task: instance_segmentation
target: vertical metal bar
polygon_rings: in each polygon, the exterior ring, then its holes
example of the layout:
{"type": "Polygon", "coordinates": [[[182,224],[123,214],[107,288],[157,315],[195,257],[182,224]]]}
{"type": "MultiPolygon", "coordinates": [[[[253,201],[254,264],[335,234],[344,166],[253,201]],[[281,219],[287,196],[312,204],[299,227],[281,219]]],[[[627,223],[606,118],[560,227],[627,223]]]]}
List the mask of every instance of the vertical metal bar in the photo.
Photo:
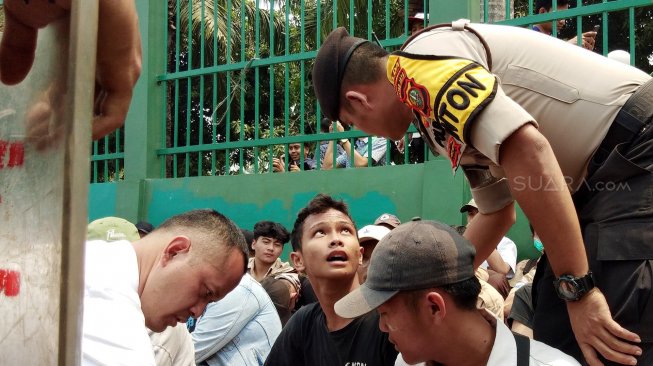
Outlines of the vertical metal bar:
{"type": "Polygon", "coordinates": [[[332,22],[332,29],[336,29],[338,26],[338,0],[334,0],[333,3],[332,22]]]}
{"type": "MultiPolygon", "coordinates": [[[[175,72],[180,72],[180,67],[180,20],[181,16],[180,11],[180,0],[176,0],[176,19],[175,42],[175,72]]],[[[178,147],[178,138],[179,114],[178,116],[179,108],[178,104],[179,94],[179,79],[175,79],[175,97],[174,101],[175,105],[174,112],[173,141],[173,147],[178,147]]],[[[175,179],[178,175],[177,172],[178,158],[177,154],[173,154],[173,170],[172,174],[175,179]]]]}
{"type": "MultiPolygon", "coordinates": [[[[254,125],[255,123],[254,134],[254,139],[257,143],[259,139],[259,121],[260,117],[259,102],[259,81],[260,71],[258,67],[255,70],[255,113],[255,117],[254,125]]],[[[255,33],[255,58],[258,58],[260,54],[260,17],[259,0],[256,0],[255,33]]],[[[254,172],[258,174],[258,169],[259,151],[258,146],[255,146],[253,150],[254,160],[254,172]]]]}
{"type": "Polygon", "coordinates": [[[349,7],[349,29],[350,34],[354,35],[355,26],[354,21],[355,17],[355,13],[354,0],[350,0],[349,7]]]}
{"type": "MultiPolygon", "coordinates": [[[[242,142],[245,138],[244,132],[245,128],[245,115],[244,111],[245,99],[245,91],[243,87],[245,80],[245,73],[243,69],[240,73],[240,116],[239,114],[240,122],[240,133],[239,137],[242,142]]],[[[245,38],[246,21],[244,4],[241,0],[241,11],[240,15],[241,29],[240,37],[241,39],[240,51],[242,63],[246,60],[246,49],[245,38]]],[[[244,170],[244,148],[239,148],[239,173],[242,174],[244,170]]],[[[257,18],[258,16],[258,3],[257,5],[257,18]]]]}
{"type": "MultiPolygon", "coordinates": [[[[603,55],[607,57],[608,49],[608,44],[609,24],[608,20],[609,16],[609,14],[607,11],[602,13],[602,25],[600,31],[601,36],[602,34],[602,47],[603,55]]],[[[599,36],[597,33],[597,37],[599,36]]],[[[604,0],[605,3],[606,0],[604,0]]]]}
{"type": "Polygon", "coordinates": [[[483,21],[484,23],[488,23],[489,17],[488,12],[489,8],[488,10],[489,3],[488,5],[488,0],[483,0],[483,21]]]}
{"type": "MultiPolygon", "coordinates": [[[[199,79],[199,106],[198,110],[199,116],[197,123],[199,132],[198,141],[198,145],[203,144],[204,140],[203,136],[204,134],[204,95],[205,91],[204,86],[204,81],[205,75],[201,75],[199,79]]],[[[205,67],[205,26],[205,0],[202,0],[201,5],[201,21],[200,28],[201,32],[200,43],[200,69],[205,67]]],[[[204,152],[200,150],[197,154],[197,176],[203,176],[203,160],[204,152]]]]}
{"type": "Polygon", "coordinates": [[[373,24],[372,21],[373,8],[372,1],[368,0],[367,5],[367,39],[372,39],[373,24]]]}
{"type": "MultiPolygon", "coordinates": [[[[305,60],[302,59],[300,62],[300,131],[299,131],[301,135],[305,135],[305,68],[305,60]]],[[[300,4],[301,8],[300,13],[300,53],[305,53],[305,1],[301,0],[300,4]]],[[[320,32],[318,28],[316,33],[319,34],[320,32]]]]}
{"type": "MultiPolygon", "coordinates": [[[[168,120],[168,112],[167,108],[168,104],[168,97],[167,93],[169,81],[161,84],[163,88],[162,93],[163,98],[161,105],[163,109],[162,118],[162,131],[164,131],[161,135],[161,140],[160,147],[167,147],[166,143],[168,120]]],[[[168,29],[170,22],[170,12],[166,10],[166,20],[163,24],[164,39],[165,39],[163,50],[165,59],[165,65],[164,69],[166,73],[170,71],[168,67],[170,63],[168,44],[168,29]]],[[[163,156],[164,163],[161,165],[160,178],[165,178],[166,176],[167,156],[163,156]]]]}
{"type": "MultiPolygon", "coordinates": [[[[214,144],[218,143],[217,138],[217,100],[218,82],[217,73],[213,73],[212,76],[212,115],[211,122],[212,126],[211,131],[211,143],[214,144]]],[[[213,65],[217,67],[218,61],[217,57],[218,53],[218,44],[217,40],[218,26],[218,6],[215,1],[212,3],[213,9],[213,65]]],[[[211,152],[211,175],[217,175],[217,169],[216,165],[217,161],[217,155],[218,151],[214,149],[211,152]]],[[[225,125],[226,141],[229,141],[230,129],[225,125]]],[[[230,13],[231,9],[227,6],[227,13],[230,13]]],[[[227,157],[228,155],[228,149],[227,151],[227,157]]]]}
{"type": "MultiPolygon", "coordinates": [[[[582,32],[583,34],[582,25],[582,16],[577,16],[576,19],[576,28],[577,45],[582,47],[582,32]]],[[[582,2],[581,0],[577,0],[576,3],[577,7],[583,7],[582,2]]]]}
{"type": "MultiPolygon", "coordinates": [[[[290,88],[289,83],[289,77],[290,71],[289,62],[285,62],[284,67],[284,136],[288,138],[289,134],[290,96],[289,92],[290,88]]],[[[287,56],[290,54],[289,49],[289,41],[290,43],[289,35],[290,31],[289,27],[290,11],[290,4],[286,2],[285,5],[285,23],[284,21],[285,34],[284,55],[287,56]]],[[[304,159],[303,149],[300,144],[300,168],[302,170],[304,159]]],[[[285,167],[288,168],[288,144],[285,144],[285,167]]]]}
{"type": "MultiPolygon", "coordinates": [[[[104,167],[103,173],[104,181],[105,183],[109,181],[108,178],[109,174],[108,173],[109,168],[108,165],[108,159],[105,155],[103,158],[103,169],[104,167]]],[[[103,153],[104,155],[108,154],[109,142],[108,136],[103,137],[103,153]]]]}
{"type": "MultiPolygon", "coordinates": [[[[93,160],[92,165],[92,182],[94,183],[98,183],[98,162],[93,160]]],[[[96,156],[98,155],[98,141],[94,141],[92,142],[93,148],[93,155],[96,156]]]]}
{"type": "MultiPolygon", "coordinates": [[[[534,15],[533,2],[535,0],[528,0],[528,15],[534,15]]],[[[539,10],[538,8],[536,11],[539,10]]]]}
{"type": "Polygon", "coordinates": [[[510,0],[505,0],[505,18],[503,18],[507,20],[510,19],[510,0]]]}
{"type": "MultiPolygon", "coordinates": [[[[117,153],[122,152],[120,148],[120,142],[121,128],[120,128],[115,131],[115,152],[117,153]]],[[[118,181],[120,177],[120,158],[116,158],[115,161],[115,168],[116,176],[115,180],[118,181]]]]}
{"type": "MultiPolygon", "coordinates": [[[[555,23],[557,22],[557,18],[554,18],[553,22],[552,20],[552,36],[557,38],[557,27],[555,23]]],[[[557,0],[552,0],[552,5],[551,12],[555,14],[557,11],[557,0]]]]}
{"type": "Polygon", "coordinates": [[[635,45],[635,16],[634,7],[628,8],[629,20],[629,38],[630,64],[635,66],[635,54],[636,50],[635,45]]]}
{"type": "Polygon", "coordinates": [[[403,138],[404,144],[404,149],[403,153],[404,157],[404,164],[408,164],[409,162],[409,139],[408,134],[405,134],[403,138]]]}
{"type": "MultiPolygon", "coordinates": [[[[242,35],[244,34],[245,20],[245,14],[244,2],[241,1],[240,6],[241,42],[241,60],[242,62],[245,58],[244,46],[242,40],[242,35]]],[[[233,4],[231,0],[227,0],[227,39],[232,39],[231,30],[232,32],[232,16],[231,18],[233,4]]],[[[231,88],[232,76],[232,72],[228,71],[226,74],[226,87],[225,96],[229,101],[232,92],[231,88]]],[[[231,102],[224,105],[226,109],[225,129],[229,131],[231,127],[231,102]]],[[[231,161],[229,152],[225,151],[225,175],[229,175],[231,161]]],[[[231,62],[232,56],[231,42],[227,42],[227,50],[225,60],[226,64],[231,62]]],[[[242,168],[244,155],[243,156],[243,151],[242,147],[239,151],[239,174],[243,172],[242,168]]],[[[239,137],[240,141],[244,141],[244,122],[241,117],[240,124],[240,128],[239,137]]],[[[242,104],[242,92],[241,95],[241,106],[242,104]]]]}
{"type": "MultiPolygon", "coordinates": [[[[173,138],[173,147],[178,147],[179,127],[179,104],[178,100],[179,92],[179,80],[175,80],[175,99],[174,115],[173,138]]],[[[177,169],[178,158],[176,152],[173,156],[173,178],[178,178],[177,169]]]]}
{"type": "MultiPolygon", "coordinates": [[[[274,121],[274,99],[275,65],[271,64],[269,67],[269,92],[270,96],[269,103],[269,138],[273,138],[275,136],[274,121]]],[[[275,45],[274,38],[275,34],[274,29],[274,19],[275,15],[274,6],[274,0],[269,0],[269,49],[269,56],[274,57],[275,53],[274,49],[275,45]]],[[[273,171],[272,167],[273,155],[273,147],[269,146],[269,167],[268,171],[271,173],[273,171]]]]}
{"type": "MultiPolygon", "coordinates": [[[[321,1],[317,1],[316,12],[316,46],[318,50],[322,42],[321,41],[322,28],[321,15],[321,1]]],[[[316,130],[318,134],[322,134],[321,127],[321,113],[320,106],[317,100],[315,100],[316,120],[316,130]]],[[[321,149],[321,140],[316,143],[315,155],[316,165],[316,169],[319,170],[321,169],[321,162],[322,158],[321,149]]]]}
{"type": "Polygon", "coordinates": [[[370,167],[372,166],[373,159],[372,152],[372,146],[374,141],[372,136],[368,136],[367,141],[367,166],[370,167]]]}
{"type": "MultiPolygon", "coordinates": [[[[390,0],[385,0],[385,39],[389,39],[390,37],[390,0]]],[[[405,0],[404,7],[407,8],[407,1],[405,0]]]]}
{"type": "MultiPolygon", "coordinates": [[[[187,55],[188,59],[187,70],[193,70],[193,46],[192,27],[193,29],[192,17],[194,10],[194,1],[191,1],[188,8],[189,9],[188,13],[187,48],[188,52],[187,55]]],[[[192,101],[191,97],[192,93],[192,77],[187,77],[186,91],[187,95],[186,102],[186,128],[185,135],[186,137],[185,146],[190,146],[191,124],[191,105],[192,101]]],[[[184,153],[184,176],[188,178],[190,170],[190,164],[189,153],[184,153]]]]}

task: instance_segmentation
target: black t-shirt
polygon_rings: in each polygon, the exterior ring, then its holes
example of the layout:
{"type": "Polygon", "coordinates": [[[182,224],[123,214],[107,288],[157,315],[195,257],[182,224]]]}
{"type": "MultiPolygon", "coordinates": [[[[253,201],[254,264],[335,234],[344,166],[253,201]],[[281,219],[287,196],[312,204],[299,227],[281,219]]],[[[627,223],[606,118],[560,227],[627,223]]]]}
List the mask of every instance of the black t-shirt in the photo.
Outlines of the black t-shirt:
{"type": "Polygon", "coordinates": [[[529,283],[518,289],[515,293],[513,303],[509,317],[509,320],[516,320],[530,328],[533,328],[533,320],[534,310],[531,296],[532,294],[532,283],[529,283]]]}
{"type": "Polygon", "coordinates": [[[394,365],[398,353],[389,341],[386,333],[382,333],[378,326],[379,314],[374,311],[355,319],[343,329],[333,332],[329,332],[326,326],[326,318],[319,303],[314,303],[303,307],[292,316],[275,342],[264,365],[276,366],[280,365],[297,366],[305,365],[316,366],[373,366],[394,365]]]}

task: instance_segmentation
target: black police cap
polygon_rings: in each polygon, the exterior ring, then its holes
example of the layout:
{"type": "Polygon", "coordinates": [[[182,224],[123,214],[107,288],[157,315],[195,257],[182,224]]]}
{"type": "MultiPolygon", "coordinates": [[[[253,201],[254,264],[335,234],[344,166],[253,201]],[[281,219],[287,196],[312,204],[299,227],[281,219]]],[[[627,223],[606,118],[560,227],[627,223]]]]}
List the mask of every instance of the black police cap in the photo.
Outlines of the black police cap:
{"type": "Polygon", "coordinates": [[[344,27],[339,27],[330,33],[319,50],[316,57],[312,72],[313,85],[315,94],[320,104],[323,114],[331,120],[339,120],[339,111],[340,91],[344,72],[348,62],[353,52],[362,44],[368,42],[367,40],[350,36],[344,27]]]}

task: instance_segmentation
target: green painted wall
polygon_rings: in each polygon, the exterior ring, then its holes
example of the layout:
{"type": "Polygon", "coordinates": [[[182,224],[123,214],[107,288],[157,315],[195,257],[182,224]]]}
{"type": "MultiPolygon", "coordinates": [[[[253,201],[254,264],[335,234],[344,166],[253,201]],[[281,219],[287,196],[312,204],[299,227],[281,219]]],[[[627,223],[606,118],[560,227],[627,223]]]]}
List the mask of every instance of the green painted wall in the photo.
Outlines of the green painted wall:
{"type": "MultiPolygon", "coordinates": [[[[143,179],[141,188],[142,196],[138,198],[132,197],[133,187],[123,188],[136,183],[126,182],[91,185],[89,201],[89,220],[110,215],[123,217],[134,222],[143,219],[157,225],[172,215],[196,208],[213,208],[233,219],[241,227],[251,229],[255,223],[261,220],[271,220],[279,222],[291,229],[298,211],[317,193],[326,193],[342,198],[349,204],[353,218],[359,228],[373,222],[376,217],[385,212],[396,214],[402,222],[417,216],[427,219],[434,219],[450,224],[461,225],[465,223],[463,215],[459,213],[459,208],[470,199],[469,192],[461,172],[453,178],[448,161],[437,159],[424,164],[292,173],[184,178],[174,179],[143,179]],[[142,217],[134,217],[133,212],[143,212],[142,217]]],[[[520,257],[529,257],[535,254],[531,244],[527,224],[521,212],[517,224],[507,235],[518,244],[520,257]]],[[[287,245],[283,257],[287,259],[290,249],[287,245]]]]}

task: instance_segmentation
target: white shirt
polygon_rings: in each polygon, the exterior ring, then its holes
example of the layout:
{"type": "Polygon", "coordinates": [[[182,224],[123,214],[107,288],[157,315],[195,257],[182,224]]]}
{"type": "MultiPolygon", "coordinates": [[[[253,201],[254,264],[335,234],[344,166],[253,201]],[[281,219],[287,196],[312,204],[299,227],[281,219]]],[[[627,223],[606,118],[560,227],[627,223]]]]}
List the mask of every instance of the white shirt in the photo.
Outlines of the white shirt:
{"type": "MultiPolygon", "coordinates": [[[[496,335],[493,347],[488,360],[487,366],[517,366],[517,351],[516,342],[513,334],[502,321],[497,321],[494,317],[494,325],[496,329],[496,335]]],[[[530,347],[529,366],[573,366],[580,365],[575,359],[554,348],[536,340],[530,340],[530,347]]]]}
{"type": "MultiPolygon", "coordinates": [[[[508,264],[512,272],[506,275],[507,278],[513,278],[516,268],[517,252],[517,248],[515,243],[510,239],[504,236],[499,243],[496,249],[506,264],[508,264]]],[[[485,260],[481,265],[482,268],[487,269],[489,264],[485,260]]]]}
{"type": "Polygon", "coordinates": [[[147,331],[138,293],[139,274],[136,254],[130,242],[126,241],[107,242],[101,241],[88,241],[86,247],[84,303],[82,347],[82,365],[136,365],[140,366],[155,365],[153,349],[147,331]]]}

